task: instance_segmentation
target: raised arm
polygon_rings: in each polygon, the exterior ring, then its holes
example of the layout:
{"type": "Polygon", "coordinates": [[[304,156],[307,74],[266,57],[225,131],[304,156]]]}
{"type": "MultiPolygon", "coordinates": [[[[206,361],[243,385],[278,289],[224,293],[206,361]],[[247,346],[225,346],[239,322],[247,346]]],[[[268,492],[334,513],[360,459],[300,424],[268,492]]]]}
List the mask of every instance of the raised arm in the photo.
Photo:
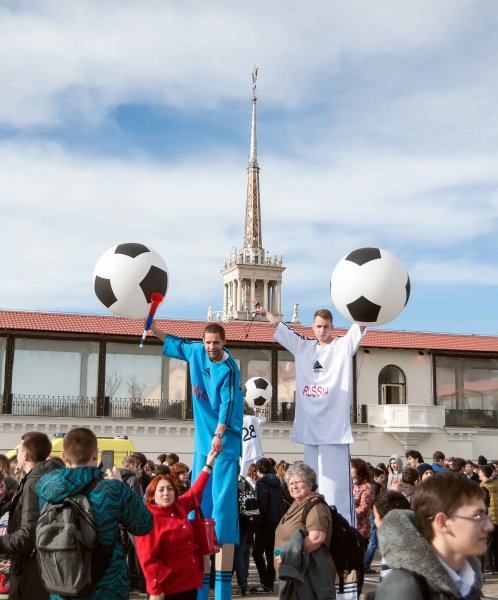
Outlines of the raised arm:
{"type": "Polygon", "coordinates": [[[262,316],[266,316],[269,322],[274,325],[278,325],[280,321],[277,317],[270,312],[265,309],[260,303],[255,300],[253,300],[253,312],[262,316]]]}
{"type": "Polygon", "coordinates": [[[166,336],[166,332],[163,331],[156,326],[154,322],[151,324],[150,331],[157,337],[162,341],[164,342],[166,336]]]}

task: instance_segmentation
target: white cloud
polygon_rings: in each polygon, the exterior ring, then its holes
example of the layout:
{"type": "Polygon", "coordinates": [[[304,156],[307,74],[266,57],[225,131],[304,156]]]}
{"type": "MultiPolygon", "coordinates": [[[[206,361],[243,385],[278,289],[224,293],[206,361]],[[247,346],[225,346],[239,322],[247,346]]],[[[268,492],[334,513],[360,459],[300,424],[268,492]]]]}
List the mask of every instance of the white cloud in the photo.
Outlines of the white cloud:
{"type": "Polygon", "coordinates": [[[341,2],[316,1],[306,8],[296,1],[252,2],[250,9],[244,4],[218,0],[208,3],[153,0],[143,3],[127,0],[89,0],[66,3],[49,0],[42,3],[20,2],[0,9],[0,78],[8,90],[0,105],[0,122],[18,127],[47,126],[78,118],[91,122],[103,117],[116,106],[135,102],[164,104],[181,107],[192,106],[215,107],[227,99],[246,97],[249,70],[253,62],[263,65],[267,104],[289,107],[310,104],[330,76],[352,67],[360,69],[362,62],[376,55],[402,54],[408,50],[446,46],[465,25],[470,6],[450,0],[412,3],[359,1],[341,2]]]}

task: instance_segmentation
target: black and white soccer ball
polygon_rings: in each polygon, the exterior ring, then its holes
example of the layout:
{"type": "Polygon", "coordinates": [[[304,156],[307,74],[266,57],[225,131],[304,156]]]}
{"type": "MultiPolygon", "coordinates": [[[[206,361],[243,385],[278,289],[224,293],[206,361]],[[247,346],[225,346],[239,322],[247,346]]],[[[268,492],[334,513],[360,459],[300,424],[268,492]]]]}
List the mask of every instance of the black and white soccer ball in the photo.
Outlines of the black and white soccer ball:
{"type": "Polygon", "coordinates": [[[245,382],[244,388],[245,394],[245,399],[248,405],[252,408],[263,408],[271,399],[273,390],[270,382],[266,379],[262,377],[254,377],[245,382]]]}
{"type": "Polygon", "coordinates": [[[408,301],[410,293],[410,280],[407,271],[401,262],[393,255],[385,250],[377,248],[361,248],[351,252],[340,260],[334,269],[331,278],[331,295],[333,303],[342,316],[348,320],[364,325],[382,325],[394,319],[402,312],[408,301]]]}
{"type": "Polygon", "coordinates": [[[124,243],[113,247],[106,251],[99,259],[93,272],[94,290],[101,303],[115,315],[131,319],[143,319],[148,316],[151,304],[151,295],[155,292],[165,296],[168,285],[168,275],[166,265],[161,256],[151,248],[139,243],[124,243]]]}

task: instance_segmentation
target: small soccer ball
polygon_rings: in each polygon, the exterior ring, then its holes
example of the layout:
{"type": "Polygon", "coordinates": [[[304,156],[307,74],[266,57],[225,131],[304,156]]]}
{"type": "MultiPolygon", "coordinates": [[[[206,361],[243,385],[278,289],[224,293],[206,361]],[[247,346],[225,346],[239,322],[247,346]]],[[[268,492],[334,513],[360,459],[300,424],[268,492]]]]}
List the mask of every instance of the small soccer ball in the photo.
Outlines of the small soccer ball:
{"type": "Polygon", "coordinates": [[[271,400],[272,394],[272,386],[268,380],[262,377],[254,377],[246,381],[244,388],[245,394],[245,399],[248,405],[252,408],[262,408],[271,400]]]}
{"type": "Polygon", "coordinates": [[[136,243],[125,243],[112,247],[102,255],[98,261],[93,273],[94,289],[97,296],[101,303],[115,315],[131,319],[143,319],[148,316],[151,304],[151,295],[155,292],[165,296],[168,284],[168,278],[167,269],[164,261],[158,253],[142,244],[136,243]]]}
{"type": "Polygon", "coordinates": [[[364,325],[382,325],[394,319],[402,312],[408,301],[410,293],[410,279],[404,266],[395,256],[385,250],[377,248],[361,248],[351,252],[340,260],[334,269],[331,278],[331,295],[333,303],[341,315],[348,320],[364,325]]]}

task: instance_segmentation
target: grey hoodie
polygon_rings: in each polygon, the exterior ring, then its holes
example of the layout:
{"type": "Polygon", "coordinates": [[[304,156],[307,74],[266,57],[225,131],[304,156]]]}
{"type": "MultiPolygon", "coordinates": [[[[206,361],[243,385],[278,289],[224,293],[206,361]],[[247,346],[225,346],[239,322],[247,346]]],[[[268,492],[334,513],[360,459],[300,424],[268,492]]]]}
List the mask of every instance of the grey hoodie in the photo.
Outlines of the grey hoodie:
{"type": "Polygon", "coordinates": [[[396,459],[398,463],[398,475],[399,473],[398,479],[400,483],[401,481],[401,474],[403,467],[403,461],[399,455],[394,454],[389,457],[388,468],[388,476],[387,489],[390,490],[392,486],[392,482],[393,474],[390,466],[390,462],[392,459],[396,459]]]}
{"type": "MultiPolygon", "coordinates": [[[[382,525],[378,530],[379,546],[384,560],[392,570],[382,580],[375,594],[376,600],[446,600],[463,598],[438,558],[429,542],[424,538],[415,525],[413,512],[409,510],[392,510],[385,517],[382,525]],[[428,589],[424,591],[423,587],[416,581],[422,578],[426,580],[428,589]]],[[[477,558],[473,557],[468,559],[475,572],[475,589],[467,598],[471,600],[481,598],[482,579],[480,571],[480,565],[477,558]]]]}

